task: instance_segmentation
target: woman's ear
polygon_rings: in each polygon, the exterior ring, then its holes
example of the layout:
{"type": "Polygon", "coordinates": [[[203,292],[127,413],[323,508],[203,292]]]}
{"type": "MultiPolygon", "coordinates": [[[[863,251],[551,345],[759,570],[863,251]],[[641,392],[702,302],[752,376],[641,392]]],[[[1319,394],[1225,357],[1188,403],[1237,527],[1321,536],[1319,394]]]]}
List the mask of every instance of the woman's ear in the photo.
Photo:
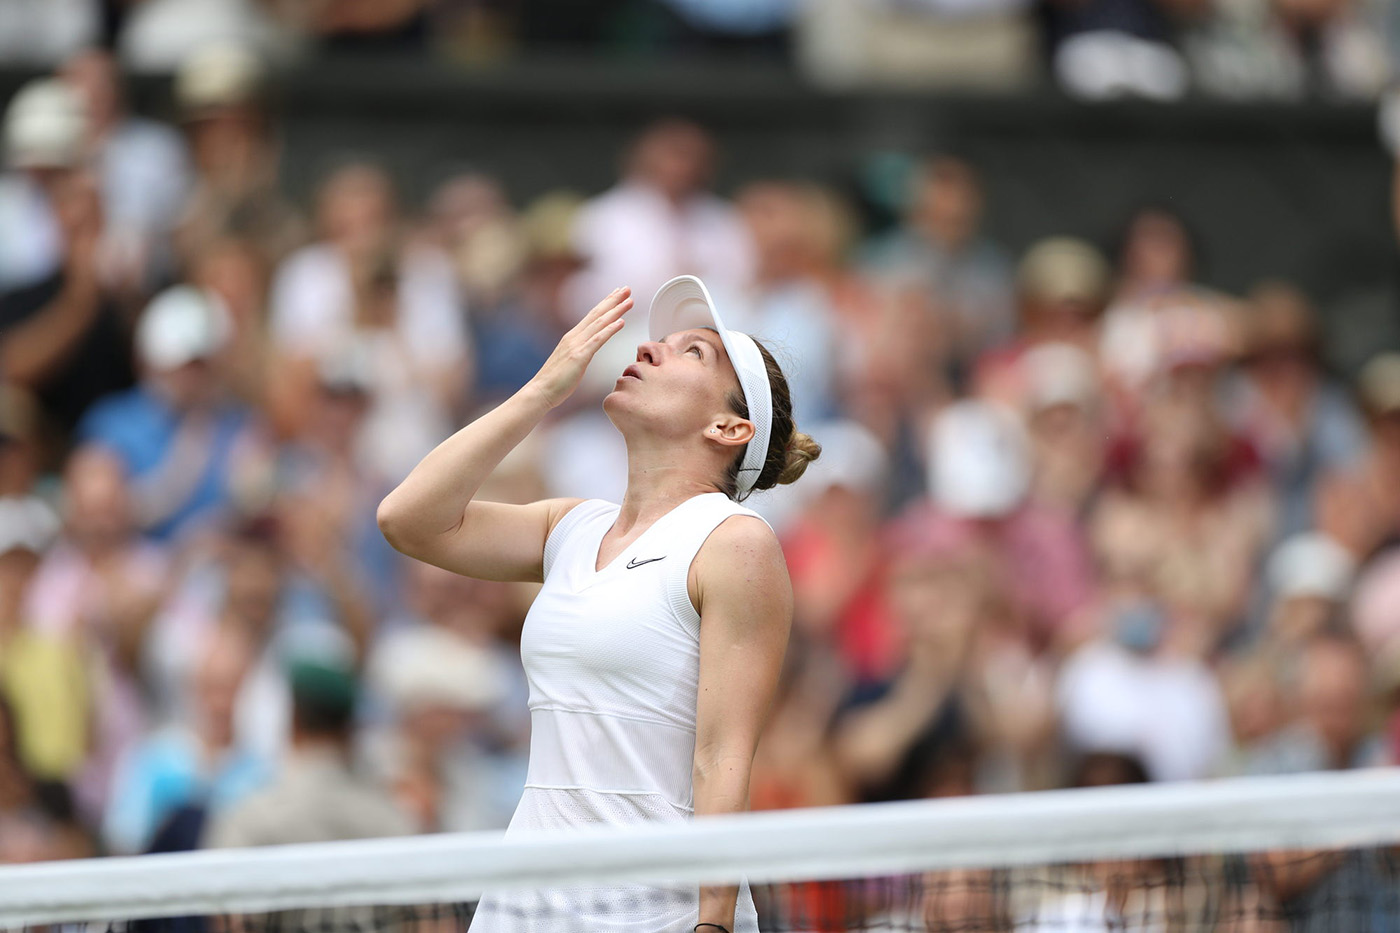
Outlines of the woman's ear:
{"type": "Polygon", "coordinates": [[[755,428],[750,421],[736,417],[713,422],[706,431],[706,438],[717,442],[725,446],[744,446],[755,436],[755,428]]]}

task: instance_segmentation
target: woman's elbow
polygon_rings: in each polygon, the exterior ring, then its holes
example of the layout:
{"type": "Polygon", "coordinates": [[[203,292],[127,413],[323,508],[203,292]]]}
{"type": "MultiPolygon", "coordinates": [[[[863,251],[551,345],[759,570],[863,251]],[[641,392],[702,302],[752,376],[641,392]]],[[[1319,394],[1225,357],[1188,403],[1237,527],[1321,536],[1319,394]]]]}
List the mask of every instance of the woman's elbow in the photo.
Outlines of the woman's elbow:
{"type": "Polygon", "coordinates": [[[395,499],[394,494],[391,493],[380,502],[376,512],[377,526],[387,542],[397,550],[405,553],[409,545],[406,519],[403,508],[395,499]]]}

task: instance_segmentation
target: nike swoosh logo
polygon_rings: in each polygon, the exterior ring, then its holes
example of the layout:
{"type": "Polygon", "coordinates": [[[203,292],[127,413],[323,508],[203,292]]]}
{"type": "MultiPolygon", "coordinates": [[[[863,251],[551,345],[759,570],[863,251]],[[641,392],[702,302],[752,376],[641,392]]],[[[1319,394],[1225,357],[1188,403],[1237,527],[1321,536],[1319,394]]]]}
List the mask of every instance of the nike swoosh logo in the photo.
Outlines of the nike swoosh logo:
{"type": "Polygon", "coordinates": [[[630,570],[653,562],[665,559],[664,555],[661,557],[651,558],[644,560],[637,560],[634,556],[625,566],[625,568],[630,570]]]}

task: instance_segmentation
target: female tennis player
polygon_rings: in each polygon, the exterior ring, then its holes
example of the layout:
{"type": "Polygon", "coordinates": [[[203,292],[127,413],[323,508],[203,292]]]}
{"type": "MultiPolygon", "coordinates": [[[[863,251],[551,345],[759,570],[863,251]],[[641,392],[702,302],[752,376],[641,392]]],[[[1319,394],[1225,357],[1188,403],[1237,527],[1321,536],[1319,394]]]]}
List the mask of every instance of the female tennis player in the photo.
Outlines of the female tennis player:
{"type": "MultiPolygon", "coordinates": [[[[752,759],[785,653],[792,609],[790,581],[775,534],[759,516],[737,503],[752,491],[795,481],[821,448],[794,427],[787,381],[769,352],[749,336],[726,328],[700,279],[682,275],[660,288],[650,310],[649,335],[604,402],[604,409],[627,443],[629,476],[622,505],[566,498],[515,506],[473,500],[478,487],[508,452],[575,390],[595,352],[621,329],[634,300],[624,287],[604,298],[562,340],[535,377],[515,395],[444,441],[380,504],[379,527],[401,552],[470,577],[544,582],[524,624],[520,647],[530,686],[532,733],[527,783],[508,832],[562,830],[583,825],[667,822],[746,809],[752,759]]],[[[748,888],[662,888],[628,885],[492,896],[481,901],[472,933],[596,930],[679,933],[758,930],[748,888]]]]}

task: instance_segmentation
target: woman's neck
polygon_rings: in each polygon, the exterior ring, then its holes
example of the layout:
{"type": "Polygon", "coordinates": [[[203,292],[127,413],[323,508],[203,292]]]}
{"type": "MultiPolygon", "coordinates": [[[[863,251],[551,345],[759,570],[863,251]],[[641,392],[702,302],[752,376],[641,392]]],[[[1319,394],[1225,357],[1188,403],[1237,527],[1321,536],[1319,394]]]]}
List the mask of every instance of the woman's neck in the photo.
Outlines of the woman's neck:
{"type": "Polygon", "coordinates": [[[616,525],[622,531],[638,525],[648,525],[667,513],[683,502],[697,495],[719,491],[718,484],[705,478],[719,475],[720,467],[710,463],[712,457],[703,452],[678,450],[674,446],[657,450],[640,450],[629,444],[629,472],[627,486],[616,525]]]}

